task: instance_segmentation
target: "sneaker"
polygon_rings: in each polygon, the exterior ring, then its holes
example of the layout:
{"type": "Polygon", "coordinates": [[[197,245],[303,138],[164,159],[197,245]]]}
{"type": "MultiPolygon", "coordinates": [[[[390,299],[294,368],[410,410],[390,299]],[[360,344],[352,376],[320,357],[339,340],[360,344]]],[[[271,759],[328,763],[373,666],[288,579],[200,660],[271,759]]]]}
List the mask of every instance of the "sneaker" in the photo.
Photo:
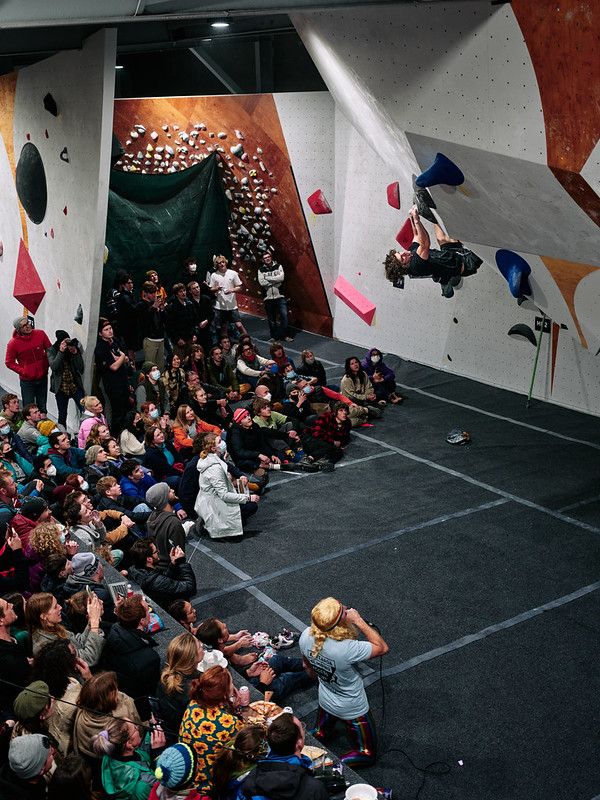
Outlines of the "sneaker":
{"type": "Polygon", "coordinates": [[[263,631],[258,631],[252,635],[252,645],[257,648],[264,648],[268,646],[270,637],[268,633],[263,631]]]}
{"type": "Polygon", "coordinates": [[[288,649],[294,646],[295,642],[293,637],[287,637],[280,633],[273,637],[269,641],[269,645],[275,650],[281,650],[288,649]]]}
{"type": "Polygon", "coordinates": [[[286,342],[290,342],[294,341],[293,337],[287,336],[283,338],[286,342]]]}
{"type": "Polygon", "coordinates": [[[442,286],[442,296],[448,299],[452,298],[454,295],[454,289],[451,282],[449,282],[442,286]]]}
{"type": "Polygon", "coordinates": [[[326,458],[324,457],[315,461],[315,466],[317,466],[319,470],[325,472],[329,472],[334,470],[334,464],[326,458]]]}
{"type": "Polygon", "coordinates": [[[381,399],[383,400],[378,401],[378,405],[380,408],[384,408],[387,404],[385,400],[381,399]]]}

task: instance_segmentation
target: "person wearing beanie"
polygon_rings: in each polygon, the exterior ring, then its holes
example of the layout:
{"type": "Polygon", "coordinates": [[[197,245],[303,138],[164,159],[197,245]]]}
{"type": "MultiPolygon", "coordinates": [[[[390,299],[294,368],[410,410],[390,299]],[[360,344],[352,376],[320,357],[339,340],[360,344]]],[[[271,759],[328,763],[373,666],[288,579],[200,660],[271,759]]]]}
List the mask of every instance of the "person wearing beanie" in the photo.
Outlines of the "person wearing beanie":
{"type": "Polygon", "coordinates": [[[16,696],[13,706],[14,714],[16,721],[13,731],[13,737],[22,736],[27,734],[48,733],[48,719],[54,711],[54,700],[50,695],[50,691],[47,683],[41,680],[36,680],[30,684],[16,696]]]}
{"type": "Polygon", "coordinates": [[[33,497],[29,496],[23,500],[20,509],[20,513],[16,514],[12,521],[12,526],[20,538],[24,550],[28,545],[31,532],[37,525],[43,522],[53,521],[50,509],[46,500],[42,497],[33,497]]]}
{"type": "Polygon", "coordinates": [[[41,412],[45,415],[47,410],[48,372],[49,366],[47,351],[51,347],[51,343],[46,333],[42,329],[33,329],[33,321],[31,317],[20,316],[13,321],[14,332],[6,347],[5,364],[7,368],[15,372],[19,377],[21,398],[24,405],[36,403],[41,412]]]}
{"type": "Polygon", "coordinates": [[[173,547],[178,547],[185,552],[185,544],[186,538],[184,529],[178,514],[174,509],[173,505],[177,499],[174,490],[169,487],[167,483],[161,482],[150,487],[146,493],[146,502],[153,510],[148,519],[147,524],[148,535],[154,538],[159,555],[158,569],[163,572],[167,571],[171,562],[170,555],[173,547]]]}
{"type": "Polygon", "coordinates": [[[29,734],[13,738],[9,746],[8,761],[3,763],[0,769],[0,797],[4,800],[43,800],[46,796],[46,783],[45,776],[53,770],[55,766],[53,748],[47,736],[40,734],[29,734]]]}
{"type": "Polygon", "coordinates": [[[189,788],[195,772],[195,758],[193,750],[187,745],[183,743],[176,743],[163,751],[156,760],[155,774],[157,781],[153,786],[148,800],[199,800],[202,796],[195,787],[189,788]]]}
{"type": "Polygon", "coordinates": [[[66,600],[78,592],[88,589],[96,594],[104,603],[105,612],[113,609],[113,603],[110,593],[103,580],[104,576],[103,564],[93,552],[77,552],[71,560],[72,570],[64,583],[63,594],[66,600]]]}
{"type": "Polygon", "coordinates": [[[77,413],[79,409],[79,404],[85,394],[83,384],[84,361],[82,348],[77,339],[71,339],[68,333],[62,329],[55,332],[56,340],[48,352],[48,359],[51,372],[50,385],[50,391],[55,394],[58,411],[58,424],[66,428],[69,399],[74,401],[77,413]]]}

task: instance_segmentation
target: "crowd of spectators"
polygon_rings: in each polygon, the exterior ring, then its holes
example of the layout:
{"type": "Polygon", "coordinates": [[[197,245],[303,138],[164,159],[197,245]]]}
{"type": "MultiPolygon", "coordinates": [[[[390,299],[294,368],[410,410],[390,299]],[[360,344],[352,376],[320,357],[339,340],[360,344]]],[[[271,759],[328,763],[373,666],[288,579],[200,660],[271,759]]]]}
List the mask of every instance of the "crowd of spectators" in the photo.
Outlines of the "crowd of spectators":
{"type": "Polygon", "coordinates": [[[297,641],[289,630],[262,640],[248,631],[230,632],[222,619],[197,620],[192,602],[197,592],[195,573],[185,556],[188,536],[239,539],[265,497],[270,473],[275,470],[331,471],[351,444],[351,429],[380,417],[386,404],[400,402],[393,373],[375,348],[363,359],[348,357],[340,385],[328,381],[325,367],[308,348],[296,364],[277,340],[264,355],[244,329],[233,299],[240,277],[218,256],[212,278],[196,280],[192,262],[186,263],[187,282],[174,283],[170,301],[155,270],[148,271],[136,303],[131,275],[118,274],[105,317],[100,318],[94,358],[93,394],[86,394],[82,344],[59,329],[54,344],[25,317],[16,319],[5,362],[20,375],[21,396],[4,394],[0,419],[0,796],[3,800],[74,797],[131,800],[213,797],[326,797],[325,789],[310,776],[310,764],[302,754],[305,731],[293,714],[283,713],[268,728],[243,722],[243,698],[233,684],[230,667],[281,706],[289,695],[317,684],[317,676],[305,659],[279,653],[297,641]],[[162,661],[153,635],[163,624],[151,604],[164,607],[186,632],[173,637],[162,661]],[[119,571],[127,591],[112,588],[104,575],[107,563],[119,571]],[[59,412],[56,422],[47,415],[48,374],[59,412]],[[71,399],[78,411],[76,428],[67,416],[71,399]],[[273,779],[273,769],[286,773],[273,779]]]}

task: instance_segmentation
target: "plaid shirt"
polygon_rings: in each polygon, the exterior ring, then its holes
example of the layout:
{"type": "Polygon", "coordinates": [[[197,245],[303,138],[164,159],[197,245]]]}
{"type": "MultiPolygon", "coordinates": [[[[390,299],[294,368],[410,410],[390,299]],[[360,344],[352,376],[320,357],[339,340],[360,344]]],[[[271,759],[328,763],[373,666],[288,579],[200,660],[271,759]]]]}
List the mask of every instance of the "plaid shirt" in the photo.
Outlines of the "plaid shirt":
{"type": "Polygon", "coordinates": [[[315,438],[322,440],[330,444],[334,444],[334,441],[339,441],[343,447],[348,444],[350,440],[351,422],[347,419],[339,425],[333,412],[325,412],[316,419],[309,433],[315,438]]]}

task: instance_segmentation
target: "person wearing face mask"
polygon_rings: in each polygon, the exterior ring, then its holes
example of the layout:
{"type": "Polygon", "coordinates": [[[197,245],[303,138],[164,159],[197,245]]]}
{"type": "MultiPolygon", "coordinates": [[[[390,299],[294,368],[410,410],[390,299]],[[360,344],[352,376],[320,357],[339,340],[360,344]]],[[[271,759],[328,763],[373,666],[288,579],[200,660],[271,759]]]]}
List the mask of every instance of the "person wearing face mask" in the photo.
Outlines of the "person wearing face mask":
{"type": "Polygon", "coordinates": [[[21,492],[25,484],[33,474],[34,471],[32,463],[16,454],[10,442],[6,440],[0,442],[0,468],[9,472],[13,477],[17,484],[18,491],[21,492]]]}
{"type": "Polygon", "coordinates": [[[383,357],[381,351],[376,348],[372,348],[361,362],[361,366],[371,381],[378,402],[390,402],[396,404],[403,402],[403,397],[396,392],[396,383],[394,371],[384,363],[383,357]]]}
{"type": "Polygon", "coordinates": [[[170,406],[168,393],[163,382],[160,380],[161,374],[160,370],[156,364],[152,362],[147,361],[142,364],[142,372],[140,376],[140,381],[135,391],[137,409],[140,410],[143,403],[149,402],[154,403],[159,412],[159,417],[163,414],[168,413],[170,406]]]}
{"type": "Polygon", "coordinates": [[[56,479],[57,471],[56,467],[52,462],[50,458],[46,453],[35,457],[33,462],[34,470],[33,478],[41,481],[43,485],[40,494],[47,502],[52,503],[55,501],[53,494],[58,485],[56,479]]]}
{"type": "Polygon", "coordinates": [[[8,420],[4,417],[0,417],[0,435],[1,439],[10,442],[15,452],[27,460],[33,461],[33,458],[20,436],[13,431],[8,420]]]}
{"type": "Polygon", "coordinates": [[[52,345],[46,333],[42,330],[33,328],[33,319],[26,316],[20,316],[14,320],[13,325],[15,330],[6,347],[5,366],[19,376],[21,398],[24,404],[36,403],[41,411],[46,414],[49,363],[47,353],[52,345]]]}

